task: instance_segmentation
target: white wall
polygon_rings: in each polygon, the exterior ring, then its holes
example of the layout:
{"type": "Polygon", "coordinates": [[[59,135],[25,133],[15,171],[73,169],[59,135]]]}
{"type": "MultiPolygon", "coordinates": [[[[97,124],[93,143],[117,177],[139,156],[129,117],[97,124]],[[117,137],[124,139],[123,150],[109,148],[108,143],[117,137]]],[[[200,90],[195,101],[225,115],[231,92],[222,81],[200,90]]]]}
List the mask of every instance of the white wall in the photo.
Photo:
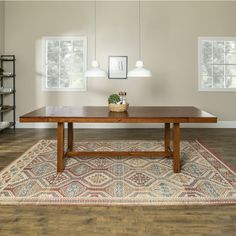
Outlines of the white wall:
{"type": "Polygon", "coordinates": [[[2,1],[0,1],[0,55],[4,53],[4,2],[2,1]]]}
{"type": "MultiPolygon", "coordinates": [[[[131,105],[192,105],[206,110],[218,116],[220,120],[229,121],[236,121],[236,110],[233,106],[236,99],[236,92],[198,92],[197,41],[199,36],[236,36],[236,2],[142,2],[142,43],[143,59],[147,68],[153,72],[153,78],[130,78],[126,80],[88,79],[88,92],[41,92],[41,37],[46,36],[60,36],[69,35],[73,36],[86,35],[88,39],[88,62],[92,61],[93,49],[93,2],[30,2],[6,1],[5,6],[5,53],[16,54],[17,58],[17,116],[45,105],[106,105],[108,94],[122,90],[128,91],[128,100],[131,105]]],[[[138,39],[137,2],[99,2],[97,4],[97,56],[103,68],[107,68],[109,55],[128,55],[129,68],[133,67],[138,56],[138,39]]]]}

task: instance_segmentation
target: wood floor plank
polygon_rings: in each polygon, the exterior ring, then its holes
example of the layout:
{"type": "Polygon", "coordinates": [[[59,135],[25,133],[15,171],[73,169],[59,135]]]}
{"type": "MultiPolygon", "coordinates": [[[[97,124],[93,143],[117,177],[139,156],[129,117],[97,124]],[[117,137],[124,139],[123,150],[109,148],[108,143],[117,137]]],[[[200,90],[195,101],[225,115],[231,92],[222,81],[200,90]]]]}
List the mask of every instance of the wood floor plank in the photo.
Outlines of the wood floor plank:
{"type": "MultiPolygon", "coordinates": [[[[73,235],[88,236],[92,235],[101,236],[112,235],[116,236],[163,235],[190,235],[197,236],[218,235],[235,236],[236,228],[236,206],[164,206],[106,207],[86,207],[72,206],[68,207],[62,206],[58,207],[54,206],[0,206],[0,235],[67,235],[65,236],[73,235]]],[[[14,132],[13,130],[6,130],[0,133],[0,170],[4,168],[40,139],[56,139],[56,129],[18,129],[14,132]]],[[[197,139],[210,148],[213,152],[222,157],[224,161],[236,167],[236,129],[185,129],[181,131],[181,139],[197,139]]],[[[75,140],[95,140],[99,139],[108,140],[131,139],[150,140],[163,138],[163,130],[153,129],[140,129],[92,130],[80,129],[82,130],[75,130],[74,137],[75,140]]]]}

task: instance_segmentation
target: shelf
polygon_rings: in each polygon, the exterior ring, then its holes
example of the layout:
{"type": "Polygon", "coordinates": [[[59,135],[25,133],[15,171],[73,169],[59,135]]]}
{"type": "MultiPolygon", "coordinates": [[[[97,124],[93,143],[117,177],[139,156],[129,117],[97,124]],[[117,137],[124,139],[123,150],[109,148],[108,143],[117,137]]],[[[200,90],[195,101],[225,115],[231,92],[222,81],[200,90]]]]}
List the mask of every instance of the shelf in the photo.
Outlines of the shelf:
{"type": "Polygon", "coordinates": [[[15,93],[13,92],[15,91],[7,92],[1,92],[0,90],[0,95],[7,95],[15,93]]]}
{"type": "Polygon", "coordinates": [[[0,78],[12,78],[16,75],[13,74],[7,75],[0,74],[0,78]]]}
{"type": "Polygon", "coordinates": [[[0,111],[0,113],[4,113],[12,110],[15,108],[12,106],[7,106],[7,108],[5,109],[2,108],[0,111]]]}
{"type": "Polygon", "coordinates": [[[14,55],[1,55],[0,60],[1,61],[5,61],[14,62],[16,60],[14,55]]]}
{"type": "Polygon", "coordinates": [[[5,58],[0,58],[0,61],[12,61],[10,62],[15,61],[15,59],[5,58]]]}
{"type": "Polygon", "coordinates": [[[15,67],[15,62],[16,60],[15,55],[0,55],[0,108],[0,119],[1,117],[0,126],[0,131],[13,126],[15,129],[15,113],[16,115],[15,108],[16,108],[15,103],[16,98],[15,95],[16,90],[15,87],[15,80],[16,76],[15,67]],[[6,120],[7,116],[4,115],[12,115],[12,118],[7,118],[13,122],[10,122],[6,120]],[[5,99],[10,98],[11,98],[12,102],[13,103],[8,103],[5,99]],[[11,86],[8,85],[8,82],[10,82],[11,86]],[[6,63],[6,68],[5,66],[6,63]]]}
{"type": "MultiPolygon", "coordinates": [[[[3,127],[0,126],[0,131],[2,131],[8,128],[10,128],[14,126],[14,122],[9,122],[9,124],[7,126],[3,127]]],[[[0,121],[0,123],[1,123],[1,122],[0,121]]]]}

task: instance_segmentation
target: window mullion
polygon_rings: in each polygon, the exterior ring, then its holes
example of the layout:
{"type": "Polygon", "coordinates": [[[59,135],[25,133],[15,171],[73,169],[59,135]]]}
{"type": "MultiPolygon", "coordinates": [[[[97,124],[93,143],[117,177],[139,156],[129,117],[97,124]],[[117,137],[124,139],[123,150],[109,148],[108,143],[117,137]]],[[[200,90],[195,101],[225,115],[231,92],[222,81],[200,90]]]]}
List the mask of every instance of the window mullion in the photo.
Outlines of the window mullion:
{"type": "Polygon", "coordinates": [[[226,88],[226,77],[225,79],[226,73],[225,74],[226,65],[225,67],[226,59],[226,53],[225,40],[224,43],[224,70],[223,68],[224,74],[224,88],[226,88]]]}
{"type": "Polygon", "coordinates": [[[48,68],[47,63],[48,65],[47,59],[48,61],[48,40],[46,40],[44,54],[45,52],[45,60],[44,58],[45,62],[45,66],[44,64],[45,68],[45,86],[44,84],[45,88],[48,88],[48,68]]]}
{"type": "Polygon", "coordinates": [[[61,49],[61,40],[59,40],[59,46],[58,61],[58,76],[59,82],[58,85],[59,83],[59,88],[61,88],[61,63],[60,59],[61,49]]]}
{"type": "Polygon", "coordinates": [[[213,53],[214,48],[213,39],[212,41],[212,89],[214,86],[214,81],[213,83],[214,79],[214,51],[213,53]]]}
{"type": "MultiPolygon", "coordinates": [[[[72,68],[74,68],[74,42],[75,41],[71,40],[72,48],[71,56],[73,65],[72,68]]],[[[73,71],[72,70],[70,75],[69,77],[70,81],[70,85],[72,85],[72,81],[70,80],[73,78],[70,78],[74,76],[70,76],[72,75],[73,75],[73,71]]]]}

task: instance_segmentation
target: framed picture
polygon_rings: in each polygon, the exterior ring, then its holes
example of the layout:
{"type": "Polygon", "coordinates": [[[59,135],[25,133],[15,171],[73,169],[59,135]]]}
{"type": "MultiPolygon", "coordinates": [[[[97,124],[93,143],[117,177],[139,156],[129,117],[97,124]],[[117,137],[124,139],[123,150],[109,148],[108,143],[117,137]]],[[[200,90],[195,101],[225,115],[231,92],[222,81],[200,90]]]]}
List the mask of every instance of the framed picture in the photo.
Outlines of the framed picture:
{"type": "Polygon", "coordinates": [[[108,78],[111,79],[127,79],[127,73],[128,57],[126,56],[109,56],[108,74],[108,78]]]}

